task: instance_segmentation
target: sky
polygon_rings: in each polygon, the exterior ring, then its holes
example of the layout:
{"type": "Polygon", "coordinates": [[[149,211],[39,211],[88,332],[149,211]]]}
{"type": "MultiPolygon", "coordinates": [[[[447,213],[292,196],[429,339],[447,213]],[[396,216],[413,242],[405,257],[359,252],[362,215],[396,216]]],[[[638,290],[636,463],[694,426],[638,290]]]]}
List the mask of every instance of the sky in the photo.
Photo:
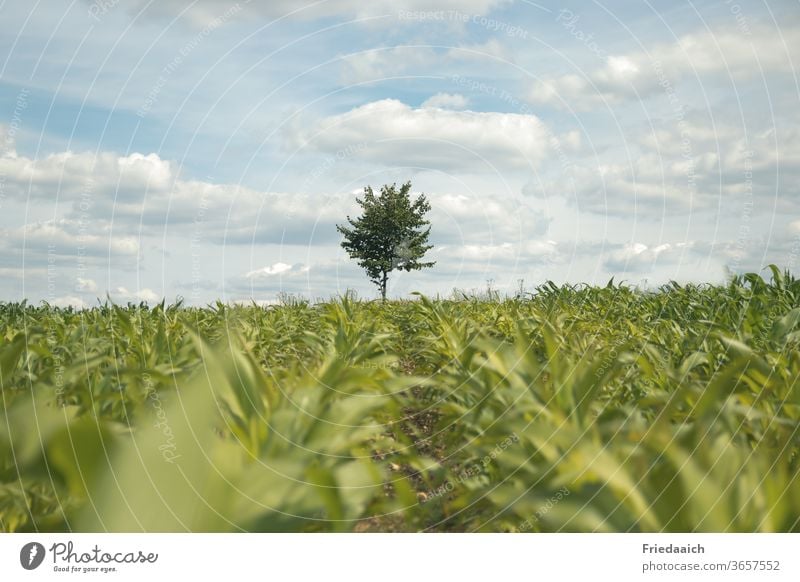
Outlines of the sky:
{"type": "Polygon", "coordinates": [[[317,0],[194,0],[0,0],[0,283],[0,300],[90,307],[109,298],[118,302],[274,302],[287,294],[321,300],[353,289],[363,298],[376,298],[377,289],[343,249],[336,225],[360,213],[356,200],[365,187],[411,181],[414,194],[425,193],[431,204],[431,269],[391,274],[389,297],[494,289],[508,294],[546,282],[604,284],[611,278],[650,289],[670,281],[721,283],[733,272],[761,271],[771,263],[797,272],[800,253],[800,7],[795,1],[732,0],[688,2],[531,2],[524,0],[317,0]]]}

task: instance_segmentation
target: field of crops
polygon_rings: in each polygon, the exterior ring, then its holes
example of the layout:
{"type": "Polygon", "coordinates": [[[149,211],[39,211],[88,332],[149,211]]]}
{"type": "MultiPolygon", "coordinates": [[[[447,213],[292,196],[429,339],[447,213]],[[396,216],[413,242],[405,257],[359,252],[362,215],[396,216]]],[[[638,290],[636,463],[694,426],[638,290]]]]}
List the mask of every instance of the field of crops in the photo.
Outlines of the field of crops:
{"type": "Polygon", "coordinates": [[[349,295],[319,305],[293,299],[272,307],[214,305],[206,308],[108,304],[84,311],[20,304],[0,304],[0,384],[3,388],[0,427],[0,528],[4,531],[714,531],[800,531],[800,282],[774,269],[768,281],[753,273],[719,286],[665,286],[649,293],[614,284],[604,287],[544,285],[519,298],[465,297],[446,300],[360,301],[349,295]]]}

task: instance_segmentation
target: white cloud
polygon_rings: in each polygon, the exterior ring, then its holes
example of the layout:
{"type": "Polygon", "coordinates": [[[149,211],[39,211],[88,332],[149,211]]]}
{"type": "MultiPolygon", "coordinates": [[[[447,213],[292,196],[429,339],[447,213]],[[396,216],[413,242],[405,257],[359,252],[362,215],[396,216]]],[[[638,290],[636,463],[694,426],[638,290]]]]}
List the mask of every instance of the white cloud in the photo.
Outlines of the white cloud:
{"type": "Polygon", "coordinates": [[[740,208],[748,196],[762,208],[774,203],[786,211],[799,211],[800,201],[800,132],[791,124],[749,132],[718,118],[714,124],[708,116],[696,114],[687,115],[679,124],[673,120],[653,120],[648,127],[637,125],[627,130],[632,137],[627,144],[626,160],[617,155],[607,155],[593,165],[586,160],[574,164],[566,175],[540,183],[536,178],[524,187],[524,194],[540,198],[560,197],[566,199],[582,211],[650,219],[663,218],[664,213],[740,208]]]}
{"type": "Polygon", "coordinates": [[[181,180],[174,163],[154,154],[134,153],[124,156],[105,151],[100,154],[62,152],[49,155],[39,160],[14,156],[0,157],[0,176],[4,177],[2,195],[21,202],[31,199],[41,204],[56,202],[69,209],[64,219],[28,225],[24,233],[18,229],[11,230],[0,239],[21,244],[25,234],[28,238],[27,247],[36,246],[38,241],[59,243],[59,253],[67,248],[77,249],[81,244],[88,254],[100,255],[109,250],[127,255],[136,254],[139,236],[186,230],[206,242],[223,243],[276,242],[314,244],[335,239],[334,221],[340,218],[342,207],[339,200],[319,196],[312,202],[307,193],[262,192],[234,184],[216,184],[195,180],[181,180]],[[82,241],[77,240],[83,228],[82,241]],[[110,243],[107,234],[113,231],[110,243]]]}
{"type": "Polygon", "coordinates": [[[622,249],[614,251],[606,258],[604,265],[610,272],[647,272],[652,270],[658,265],[673,264],[681,261],[693,247],[693,242],[663,243],[653,246],[637,242],[625,244],[622,249]]]}
{"type": "Polygon", "coordinates": [[[550,220],[540,208],[526,200],[507,194],[495,194],[435,193],[427,195],[431,204],[432,240],[442,244],[466,244],[493,245],[500,241],[511,241],[516,242],[542,236],[547,232],[550,220]]]}
{"type": "Polygon", "coordinates": [[[286,276],[300,274],[308,272],[309,268],[302,264],[296,264],[292,265],[281,262],[274,263],[275,264],[251,271],[245,274],[245,278],[253,280],[263,279],[278,276],[286,276]]]}
{"type": "Polygon", "coordinates": [[[84,309],[88,307],[85,301],[79,297],[75,296],[71,296],[63,296],[56,298],[50,302],[50,305],[63,308],[70,307],[80,309],[84,309]]]}
{"type": "Polygon", "coordinates": [[[450,245],[443,245],[433,248],[432,255],[439,260],[446,259],[485,262],[490,262],[493,260],[513,258],[517,251],[516,246],[509,242],[497,244],[467,244],[454,246],[450,245]]]}
{"type": "Polygon", "coordinates": [[[80,292],[95,293],[98,289],[97,283],[92,279],[77,277],[76,279],[75,290],[80,292]]]}
{"type": "Polygon", "coordinates": [[[162,298],[149,288],[143,288],[133,292],[128,290],[126,287],[121,286],[114,289],[110,292],[111,300],[122,302],[133,301],[131,302],[143,301],[149,303],[158,303],[162,298]]]}
{"type": "Polygon", "coordinates": [[[465,109],[468,104],[468,99],[464,96],[460,94],[441,93],[437,93],[422,103],[421,108],[427,108],[450,109],[465,109]]]}
{"type": "Polygon", "coordinates": [[[49,155],[40,159],[32,159],[15,155],[0,156],[0,175],[5,176],[7,194],[21,200],[74,201],[82,198],[89,205],[100,191],[105,198],[122,201],[139,200],[147,194],[167,192],[177,176],[171,164],[153,153],[146,155],[135,153],[123,157],[109,152],[94,154],[89,152],[77,153],[67,151],[49,155]]]}
{"type": "MultiPolygon", "coordinates": [[[[138,257],[145,237],[179,235],[196,244],[275,244],[313,246],[335,244],[339,237],[334,226],[356,210],[355,197],[361,193],[322,194],[263,192],[234,184],[216,184],[195,180],[180,180],[172,170],[176,165],[155,155],[132,154],[116,160],[111,153],[101,153],[104,165],[92,168],[92,157],[76,156],[82,163],[68,163],[70,189],[64,188],[60,201],[68,210],[65,218],[35,223],[2,233],[0,247],[19,254],[24,244],[27,264],[33,259],[45,260],[48,252],[64,256],[85,255],[95,263],[105,261],[110,252],[115,261],[125,260],[131,265],[138,257]],[[130,174],[126,198],[116,197],[116,182],[130,174]],[[149,180],[162,186],[146,191],[149,180]],[[91,184],[88,196],[79,185],[83,184],[91,184]]],[[[416,124],[423,139],[434,137],[442,141],[423,144],[434,157],[446,139],[454,151],[438,164],[455,166],[468,145],[507,168],[512,154],[520,154],[514,139],[525,132],[528,140],[541,126],[532,116],[511,116],[410,108],[396,102],[395,111],[406,117],[377,137],[383,141],[396,137],[399,143],[374,143],[375,154],[394,158],[393,147],[402,155],[425,155],[425,148],[416,147],[404,154],[403,130],[413,140],[410,125],[416,124]]],[[[434,234],[439,242],[487,243],[496,240],[517,240],[523,231],[528,236],[539,236],[547,229],[547,221],[540,211],[507,190],[503,193],[428,193],[433,206],[434,234]]],[[[366,131],[380,113],[368,110],[364,119],[348,118],[341,130],[366,131]]],[[[44,192],[52,178],[48,172],[36,172],[29,177],[31,191],[44,192]]],[[[537,144],[530,141],[525,146],[531,159],[539,155],[537,144]]],[[[327,133],[323,145],[333,145],[333,136],[327,133]]],[[[367,151],[370,147],[352,148],[357,156],[367,151]]],[[[28,166],[32,161],[18,158],[19,165],[28,166]]],[[[57,153],[47,159],[68,158],[57,153]]],[[[335,145],[339,150],[347,145],[340,141],[335,145]]],[[[526,160],[521,158],[514,163],[523,164],[526,160]]],[[[463,164],[470,170],[468,160],[463,164]]]]}
{"type": "Polygon", "coordinates": [[[257,299],[250,297],[252,298],[240,299],[236,299],[231,301],[232,305],[251,306],[255,303],[258,307],[264,307],[277,306],[282,304],[281,299],[257,299]]]}
{"type": "Polygon", "coordinates": [[[800,28],[783,28],[783,38],[772,29],[754,29],[752,36],[746,37],[734,30],[707,31],[683,36],[673,43],[655,45],[648,49],[648,53],[642,52],[608,56],[603,67],[580,74],[571,73],[544,79],[533,86],[530,97],[533,102],[550,104],[559,107],[587,110],[606,104],[614,105],[628,100],[674,89],[676,83],[690,76],[699,75],[707,82],[708,76],[718,74],[736,81],[754,78],[763,71],[767,73],[793,73],[793,60],[798,58],[796,47],[800,46],[800,28]]]}
{"type": "Polygon", "coordinates": [[[364,283],[363,271],[343,253],[339,260],[321,259],[311,264],[278,262],[228,279],[225,284],[226,290],[236,299],[247,299],[252,297],[262,300],[265,293],[310,293],[319,292],[323,289],[330,290],[341,284],[364,283]]]}
{"type": "Polygon", "coordinates": [[[112,235],[108,228],[97,228],[96,223],[90,226],[66,219],[60,219],[33,223],[5,231],[0,239],[0,249],[9,253],[19,253],[24,246],[26,262],[43,261],[49,256],[82,256],[88,259],[111,256],[112,260],[129,260],[137,258],[139,254],[139,241],[133,237],[112,235]],[[99,229],[104,234],[97,234],[99,229]]]}
{"type": "Polygon", "coordinates": [[[346,113],[327,118],[310,130],[297,130],[289,136],[290,141],[310,149],[325,152],[335,152],[344,148],[367,144],[355,154],[362,159],[392,167],[405,165],[446,171],[493,172],[497,169],[513,169],[530,168],[538,164],[548,153],[549,133],[537,116],[508,113],[458,111],[424,108],[415,109],[397,100],[386,99],[360,106],[346,113]]]}
{"type": "Polygon", "coordinates": [[[532,261],[545,258],[555,258],[560,251],[558,243],[552,240],[542,239],[540,240],[530,240],[519,242],[504,242],[496,244],[478,244],[442,245],[433,249],[433,256],[444,259],[485,262],[507,261],[516,260],[532,261]]]}

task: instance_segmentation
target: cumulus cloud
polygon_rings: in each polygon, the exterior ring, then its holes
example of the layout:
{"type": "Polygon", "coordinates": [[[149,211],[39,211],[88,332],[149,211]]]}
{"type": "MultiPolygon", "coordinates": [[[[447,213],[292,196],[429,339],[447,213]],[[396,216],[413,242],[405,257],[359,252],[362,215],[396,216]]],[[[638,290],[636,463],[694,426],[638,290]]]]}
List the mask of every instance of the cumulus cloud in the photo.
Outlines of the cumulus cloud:
{"type": "Polygon", "coordinates": [[[0,156],[0,175],[6,176],[6,193],[20,200],[55,201],[74,201],[83,197],[89,204],[99,190],[106,198],[123,202],[142,199],[147,193],[162,193],[168,191],[177,176],[171,164],[153,153],[146,155],[135,153],[125,156],[119,156],[110,152],[95,154],[89,152],[77,153],[68,151],[51,154],[40,159],[35,159],[14,155],[0,156]]]}
{"type": "Polygon", "coordinates": [[[546,235],[551,220],[543,210],[523,199],[506,194],[431,193],[428,197],[431,204],[432,240],[439,244],[455,245],[466,244],[493,245],[502,242],[517,242],[546,235]]]}
{"type": "Polygon", "coordinates": [[[585,212],[632,217],[639,214],[651,220],[663,217],[666,213],[719,210],[723,212],[739,212],[743,204],[757,202],[759,209],[776,206],[787,211],[800,211],[800,132],[791,125],[765,128],[754,132],[695,112],[679,121],[670,119],[652,120],[650,127],[635,126],[627,130],[632,137],[626,145],[628,151],[625,159],[620,156],[609,156],[590,165],[588,160],[580,160],[569,168],[567,179],[532,180],[523,188],[524,194],[538,198],[561,197],[585,212]]]}
{"type": "Polygon", "coordinates": [[[279,299],[257,299],[253,297],[250,297],[245,299],[234,299],[231,303],[235,305],[250,306],[254,304],[260,307],[268,307],[281,305],[282,301],[279,299]]]}
{"type": "Polygon", "coordinates": [[[542,198],[563,198],[581,211],[602,214],[635,217],[638,210],[647,214],[649,218],[659,218],[653,211],[686,212],[704,207],[709,208],[715,199],[713,192],[696,193],[696,185],[690,185],[691,176],[681,169],[682,163],[671,166],[655,155],[643,155],[627,163],[602,163],[595,166],[574,166],[569,182],[559,178],[541,184],[537,181],[529,182],[523,189],[526,194],[542,198]]]}
{"type": "Polygon", "coordinates": [[[279,262],[232,277],[226,281],[225,288],[235,299],[263,299],[263,294],[284,292],[289,293],[310,295],[323,289],[328,290],[340,287],[345,289],[353,285],[363,284],[365,280],[362,270],[344,254],[339,260],[321,259],[309,265],[302,263],[289,263],[279,262]]]}
{"type": "Polygon", "coordinates": [[[305,273],[310,269],[306,265],[300,264],[291,265],[283,262],[278,262],[271,265],[255,270],[249,272],[244,275],[245,279],[257,280],[280,276],[288,276],[305,273]]]}
{"type": "MultiPolygon", "coordinates": [[[[27,226],[28,247],[36,246],[38,241],[58,243],[61,249],[82,246],[85,253],[98,255],[109,251],[130,255],[136,252],[140,236],[178,232],[183,232],[214,244],[244,244],[273,242],[318,244],[336,239],[334,221],[340,218],[342,207],[337,198],[319,196],[312,202],[307,193],[263,192],[235,184],[218,184],[180,178],[175,164],[154,153],[134,153],[122,156],[109,152],[85,153],[59,152],[37,159],[11,155],[0,158],[0,176],[4,177],[3,196],[20,202],[33,201],[42,205],[57,202],[69,209],[64,219],[27,226]],[[101,235],[112,231],[115,237],[104,242],[101,235]],[[81,243],[77,240],[79,227],[85,231],[81,243]]],[[[17,229],[4,234],[6,242],[22,242],[23,232],[17,229]]]]}
{"type": "Polygon", "coordinates": [[[426,108],[413,108],[395,99],[387,99],[363,105],[345,113],[327,118],[309,130],[297,129],[288,136],[291,143],[312,150],[329,153],[366,143],[355,155],[362,159],[389,166],[411,166],[448,171],[491,172],[501,169],[521,169],[534,167],[547,155],[549,147],[549,132],[540,119],[533,115],[489,112],[454,111],[426,108]]]}
{"type": "Polygon", "coordinates": [[[97,291],[98,289],[97,283],[93,279],[77,277],[75,285],[75,290],[80,292],[93,293],[97,291]]]}
{"type": "MultiPolygon", "coordinates": [[[[147,194],[147,198],[137,201],[121,202],[99,197],[93,201],[88,211],[95,219],[110,221],[113,216],[115,231],[147,235],[164,234],[183,234],[193,238],[198,243],[225,244],[255,244],[272,243],[317,245],[336,239],[334,222],[341,218],[341,196],[327,195],[312,195],[302,192],[265,192],[235,184],[217,184],[195,180],[189,181],[177,180],[171,190],[147,194]]],[[[82,209],[76,207],[71,215],[78,217],[82,209]]]]}
{"type": "Polygon", "coordinates": [[[82,257],[88,261],[106,260],[110,258],[122,265],[132,263],[139,255],[139,242],[135,237],[115,236],[107,229],[101,229],[102,234],[97,233],[96,225],[90,230],[86,225],[67,219],[60,219],[32,223],[5,231],[0,239],[0,249],[10,255],[20,256],[25,248],[25,262],[35,264],[44,262],[49,257],[82,257]]]}
{"type": "MultiPolygon", "coordinates": [[[[84,255],[101,261],[110,255],[129,265],[138,258],[143,238],[169,235],[182,236],[196,244],[229,245],[273,244],[294,245],[333,245],[340,239],[335,227],[344,217],[359,210],[354,201],[360,191],[317,195],[304,192],[265,192],[235,184],[217,184],[196,180],[179,179],[175,164],[156,155],[135,153],[123,157],[107,152],[97,155],[64,153],[47,156],[45,165],[26,158],[9,159],[5,169],[20,179],[4,192],[22,201],[26,191],[36,193],[45,205],[47,189],[54,184],[60,204],[68,209],[64,218],[30,224],[1,233],[0,246],[20,254],[24,244],[28,259],[36,254],[42,260],[48,252],[64,256],[84,255]]],[[[540,155],[540,146],[530,135],[542,129],[536,117],[449,111],[438,109],[416,109],[394,102],[388,108],[400,116],[377,137],[382,143],[351,148],[355,156],[364,155],[373,161],[400,156],[419,156],[417,163],[429,163],[424,154],[444,156],[439,165],[457,165],[459,155],[483,156],[507,167],[513,154],[526,153],[513,163],[522,164],[540,155]],[[403,145],[417,136],[423,137],[422,147],[407,148],[403,145]],[[451,152],[437,153],[443,143],[451,152]],[[476,154],[465,152],[470,146],[476,154]]],[[[433,206],[434,235],[439,243],[469,242],[485,244],[495,240],[517,240],[522,236],[540,236],[549,224],[542,211],[509,191],[498,193],[445,193],[427,192],[433,206]]],[[[326,120],[332,127],[314,147],[346,147],[348,139],[358,142],[385,113],[368,108],[337,120],[326,120]],[[335,141],[334,131],[344,132],[342,141],[335,141]]]]}
{"type": "Polygon", "coordinates": [[[139,302],[156,303],[161,301],[161,297],[152,290],[148,288],[143,288],[136,291],[129,291],[126,287],[120,286],[110,291],[109,294],[114,302],[139,302]]]}
{"type": "Polygon", "coordinates": [[[70,307],[78,309],[84,309],[88,307],[87,303],[81,298],[76,296],[66,295],[68,296],[61,296],[56,298],[50,302],[50,305],[63,308],[70,307]]]}
{"type": "Polygon", "coordinates": [[[542,239],[544,240],[531,240],[513,243],[508,241],[496,244],[478,244],[444,245],[434,248],[433,253],[437,258],[460,261],[473,262],[484,262],[493,263],[498,261],[505,264],[513,260],[523,260],[527,263],[544,259],[553,259],[559,254],[560,250],[558,243],[552,240],[542,239]]]}
{"type": "Polygon", "coordinates": [[[663,243],[653,246],[637,242],[625,244],[623,248],[612,252],[604,262],[605,268],[612,272],[628,272],[645,273],[653,270],[657,265],[674,264],[684,259],[693,246],[693,242],[663,243]]]}
{"type": "Polygon", "coordinates": [[[679,81],[688,77],[698,75],[707,80],[710,75],[720,74],[735,81],[750,79],[762,73],[793,73],[793,57],[797,57],[795,47],[800,46],[800,28],[787,28],[778,36],[773,29],[755,29],[749,38],[734,30],[707,31],[685,35],[674,42],[650,46],[647,52],[633,52],[628,54],[607,56],[603,67],[583,73],[571,73],[539,80],[531,89],[530,97],[533,102],[586,110],[607,104],[612,105],[662,92],[679,81]]]}
{"type": "Polygon", "coordinates": [[[422,103],[422,108],[456,109],[465,109],[468,104],[468,99],[464,96],[460,94],[441,93],[437,93],[422,103]]]}

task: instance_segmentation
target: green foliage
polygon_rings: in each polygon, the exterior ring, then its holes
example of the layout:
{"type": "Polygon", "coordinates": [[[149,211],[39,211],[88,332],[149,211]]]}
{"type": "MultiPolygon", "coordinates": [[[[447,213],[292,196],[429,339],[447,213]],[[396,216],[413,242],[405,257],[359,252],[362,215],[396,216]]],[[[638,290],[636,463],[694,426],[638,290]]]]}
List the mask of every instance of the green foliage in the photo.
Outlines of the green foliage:
{"type": "Polygon", "coordinates": [[[411,183],[407,182],[397,189],[396,184],[382,186],[380,195],[376,196],[370,186],[366,187],[362,198],[356,200],[363,210],[362,216],[356,219],[346,217],[352,228],[337,225],[337,230],[345,237],[342,246],[366,271],[371,281],[378,286],[382,297],[385,301],[388,275],[393,270],[413,271],[434,266],[435,262],[419,262],[432,245],[427,245],[430,232],[429,222],[424,217],[430,210],[430,204],[422,193],[413,202],[410,197],[411,183]]]}
{"type": "Polygon", "coordinates": [[[269,308],[217,305],[204,309],[159,305],[102,305],[87,311],[0,303],[0,529],[7,531],[342,531],[800,531],[800,280],[775,270],[771,282],[751,273],[722,286],[668,285],[648,294],[613,283],[603,287],[542,285],[531,294],[514,298],[364,302],[348,296],[324,304],[290,301],[269,308]]]}

